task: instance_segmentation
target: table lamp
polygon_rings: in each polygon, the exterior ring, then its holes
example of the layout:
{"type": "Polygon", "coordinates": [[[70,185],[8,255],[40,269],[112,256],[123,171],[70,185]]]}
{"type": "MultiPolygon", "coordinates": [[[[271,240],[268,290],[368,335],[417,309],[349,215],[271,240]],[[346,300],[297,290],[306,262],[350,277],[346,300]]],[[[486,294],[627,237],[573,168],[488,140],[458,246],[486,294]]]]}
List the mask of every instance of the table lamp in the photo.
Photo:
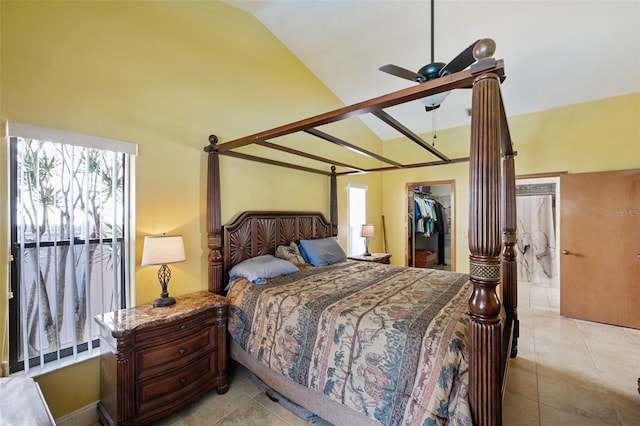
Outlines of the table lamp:
{"type": "Polygon", "coordinates": [[[168,295],[168,284],[171,277],[171,271],[167,265],[173,263],[181,262],[186,260],[182,236],[180,235],[168,235],[163,234],[162,236],[145,236],[141,266],[152,265],[161,265],[158,273],[158,277],[162,290],[161,297],[152,302],[154,307],[164,307],[174,305],[176,300],[168,295]]]}
{"type": "Polygon", "coordinates": [[[365,246],[365,251],[364,256],[371,256],[371,254],[368,249],[369,245],[369,238],[371,238],[375,236],[375,232],[374,225],[372,224],[363,224],[362,227],[361,232],[361,236],[365,238],[364,242],[365,246]]]}

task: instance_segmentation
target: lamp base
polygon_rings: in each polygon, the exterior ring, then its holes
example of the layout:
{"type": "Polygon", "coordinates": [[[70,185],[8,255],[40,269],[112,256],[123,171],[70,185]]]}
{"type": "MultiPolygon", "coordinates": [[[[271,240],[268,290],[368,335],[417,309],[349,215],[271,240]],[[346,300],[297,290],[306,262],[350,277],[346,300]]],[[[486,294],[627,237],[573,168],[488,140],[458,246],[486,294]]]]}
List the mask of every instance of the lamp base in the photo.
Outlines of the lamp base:
{"type": "Polygon", "coordinates": [[[170,306],[176,303],[176,302],[175,298],[171,297],[163,297],[156,299],[153,303],[153,307],[165,307],[170,306]]]}
{"type": "Polygon", "coordinates": [[[371,252],[370,254],[367,250],[367,252],[363,253],[363,256],[371,256],[371,252]]]}

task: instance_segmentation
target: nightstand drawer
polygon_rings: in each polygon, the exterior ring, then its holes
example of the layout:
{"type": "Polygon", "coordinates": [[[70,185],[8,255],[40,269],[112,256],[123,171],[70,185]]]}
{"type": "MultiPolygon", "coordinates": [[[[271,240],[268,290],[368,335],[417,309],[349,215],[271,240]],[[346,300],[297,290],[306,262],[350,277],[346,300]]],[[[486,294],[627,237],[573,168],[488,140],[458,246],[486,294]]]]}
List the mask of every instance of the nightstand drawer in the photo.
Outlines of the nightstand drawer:
{"type": "Polygon", "coordinates": [[[179,404],[183,400],[190,397],[198,388],[206,385],[211,379],[214,373],[215,368],[215,358],[214,353],[201,358],[177,371],[154,378],[136,383],[136,393],[138,410],[137,415],[141,415],[160,407],[164,408],[169,402],[179,404]]]}
{"type": "Polygon", "coordinates": [[[137,379],[141,379],[170,371],[192,361],[206,353],[216,349],[216,329],[210,326],[201,327],[191,332],[191,336],[184,337],[178,340],[173,340],[164,344],[138,351],[136,354],[136,371],[139,373],[137,379]]]}
{"type": "Polygon", "coordinates": [[[172,339],[180,339],[190,335],[195,331],[204,327],[210,326],[214,326],[214,316],[209,312],[203,312],[187,319],[183,319],[179,321],[173,321],[157,326],[141,329],[136,336],[136,341],[139,347],[156,346],[160,344],[164,344],[169,336],[172,339]]]}

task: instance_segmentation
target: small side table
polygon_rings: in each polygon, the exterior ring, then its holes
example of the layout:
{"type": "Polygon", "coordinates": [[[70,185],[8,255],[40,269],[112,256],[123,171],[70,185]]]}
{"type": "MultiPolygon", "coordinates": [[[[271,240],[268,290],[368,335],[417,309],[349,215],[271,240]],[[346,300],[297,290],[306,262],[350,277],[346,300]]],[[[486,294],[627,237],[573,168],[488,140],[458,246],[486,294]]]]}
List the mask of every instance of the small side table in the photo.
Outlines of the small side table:
{"type": "Polygon", "coordinates": [[[371,253],[371,256],[359,255],[354,255],[347,257],[352,260],[371,262],[387,264],[390,264],[390,259],[392,255],[387,253],[371,253]]]}
{"type": "Polygon", "coordinates": [[[176,297],[175,305],[154,308],[152,304],[143,305],[95,316],[101,332],[100,345],[101,400],[97,406],[101,425],[140,425],[154,422],[175,412],[197,399],[213,388],[219,393],[225,393],[229,387],[226,367],[227,357],[226,339],[228,302],[226,298],[204,291],[176,297]]]}

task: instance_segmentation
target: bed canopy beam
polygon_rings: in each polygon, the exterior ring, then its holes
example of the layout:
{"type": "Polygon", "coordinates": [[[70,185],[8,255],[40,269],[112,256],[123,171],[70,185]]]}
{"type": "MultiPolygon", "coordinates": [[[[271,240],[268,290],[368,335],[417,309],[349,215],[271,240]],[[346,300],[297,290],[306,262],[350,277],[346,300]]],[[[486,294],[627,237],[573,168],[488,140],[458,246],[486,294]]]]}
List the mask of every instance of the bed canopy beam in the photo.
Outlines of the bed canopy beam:
{"type": "MultiPolygon", "coordinates": [[[[451,159],[447,161],[443,161],[443,160],[427,162],[417,163],[404,165],[403,169],[419,168],[435,166],[465,162],[469,162],[469,157],[460,157],[462,158],[451,159]]],[[[367,173],[374,172],[381,172],[385,171],[398,170],[397,168],[393,167],[380,167],[382,168],[368,169],[363,171],[367,173]]],[[[339,176],[352,175],[357,174],[362,172],[345,171],[336,173],[338,177],[339,176]]]]}
{"type": "Polygon", "coordinates": [[[325,170],[316,169],[312,168],[288,163],[276,160],[267,159],[243,153],[228,151],[223,154],[223,155],[261,163],[279,166],[293,169],[301,171],[329,176],[332,174],[325,170]]]}
{"type": "MultiPolygon", "coordinates": [[[[273,165],[292,169],[307,172],[329,176],[331,172],[324,170],[301,166],[284,162],[232,151],[220,152],[219,154],[216,150],[216,154],[238,158],[250,161],[273,165]]],[[[357,174],[387,171],[399,169],[395,166],[375,168],[360,168],[356,166],[348,165],[327,159],[327,162],[335,166],[351,167],[353,171],[336,172],[336,176],[341,176],[357,174]]],[[[403,169],[419,168],[464,162],[469,161],[469,157],[460,157],[462,158],[451,159],[447,161],[437,161],[417,163],[404,165],[403,169]]],[[[275,144],[267,143],[279,147],[274,149],[283,148],[282,151],[291,153],[289,148],[279,146],[275,144]]],[[[305,157],[313,159],[313,154],[305,157]]]]}
{"type": "Polygon", "coordinates": [[[444,161],[449,161],[449,158],[435,148],[431,146],[424,140],[383,110],[382,110],[372,112],[372,114],[388,125],[396,130],[415,143],[422,148],[428,151],[437,157],[444,161]]]}
{"type": "Polygon", "coordinates": [[[362,148],[336,137],[331,135],[327,133],[314,128],[306,129],[305,128],[304,132],[347,149],[351,150],[359,154],[393,165],[397,168],[401,168],[404,166],[399,163],[362,148]]]}
{"type": "MultiPolygon", "coordinates": [[[[252,144],[260,141],[267,140],[317,127],[386,108],[427,97],[439,93],[470,86],[475,77],[471,70],[465,70],[407,88],[355,104],[341,108],[269,130],[243,137],[218,145],[214,148],[221,152],[252,144]]],[[[495,60],[491,59],[491,63],[487,65],[487,70],[494,72],[500,77],[504,76],[504,65],[503,60],[495,60]]],[[[205,150],[212,149],[210,145],[205,150]]]]}
{"type": "Polygon", "coordinates": [[[364,172],[365,170],[359,167],[326,158],[283,146],[266,141],[262,141],[255,144],[290,154],[299,156],[317,161],[326,163],[332,165],[339,166],[352,169],[357,172],[364,172]]]}
{"type": "Polygon", "coordinates": [[[341,139],[317,129],[306,129],[304,132],[347,149],[357,153],[366,157],[372,158],[394,166],[397,168],[403,168],[402,164],[384,157],[341,139]]]}

